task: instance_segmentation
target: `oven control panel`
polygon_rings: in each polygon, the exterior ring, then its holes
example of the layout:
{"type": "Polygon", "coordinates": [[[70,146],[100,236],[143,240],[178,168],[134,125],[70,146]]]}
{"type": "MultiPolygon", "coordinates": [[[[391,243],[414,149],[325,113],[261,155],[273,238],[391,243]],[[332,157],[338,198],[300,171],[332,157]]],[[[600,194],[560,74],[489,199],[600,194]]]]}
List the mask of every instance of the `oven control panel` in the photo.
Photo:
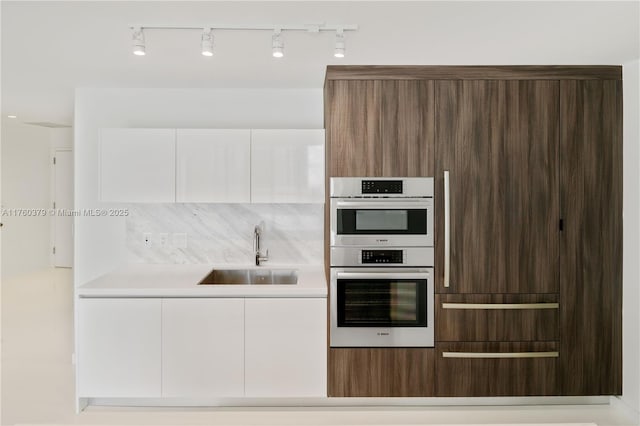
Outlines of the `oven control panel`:
{"type": "Polygon", "coordinates": [[[367,267],[371,268],[392,267],[400,266],[407,267],[433,267],[434,263],[434,247],[428,247],[346,247],[335,246],[330,248],[330,263],[331,267],[367,267]]]}
{"type": "Polygon", "coordinates": [[[361,250],[361,263],[364,264],[403,264],[403,250],[361,250]]]}
{"type": "Polygon", "coordinates": [[[361,187],[362,194],[403,194],[403,180],[362,180],[362,189],[361,187]]]}

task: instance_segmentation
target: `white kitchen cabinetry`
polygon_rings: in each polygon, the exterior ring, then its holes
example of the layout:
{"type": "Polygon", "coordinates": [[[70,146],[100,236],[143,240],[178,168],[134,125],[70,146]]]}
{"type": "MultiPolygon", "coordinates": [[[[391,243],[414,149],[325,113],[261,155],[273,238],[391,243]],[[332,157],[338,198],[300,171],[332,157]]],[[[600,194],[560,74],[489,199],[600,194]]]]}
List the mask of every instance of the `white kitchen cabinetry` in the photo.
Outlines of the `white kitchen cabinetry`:
{"type": "Polygon", "coordinates": [[[244,299],[208,298],[197,299],[183,298],[162,299],[162,397],[244,397],[244,299]]]}
{"type": "Polygon", "coordinates": [[[273,129],[265,130],[251,130],[251,203],[324,203],[324,129],[273,129]]]}
{"type": "Polygon", "coordinates": [[[245,300],[245,397],[326,397],[326,353],[326,298],[257,298],[245,300]]]}
{"type": "Polygon", "coordinates": [[[249,129],[177,129],[177,147],[176,202],[185,202],[250,203],[250,149],[251,135],[249,129]]]}
{"type": "Polygon", "coordinates": [[[94,298],[96,299],[81,298],[79,302],[78,393],[79,397],[161,397],[161,299],[94,298]]]}
{"type": "Polygon", "coordinates": [[[175,202],[175,145],[176,129],[143,129],[121,128],[107,128],[100,131],[100,200],[107,202],[175,202]]]}

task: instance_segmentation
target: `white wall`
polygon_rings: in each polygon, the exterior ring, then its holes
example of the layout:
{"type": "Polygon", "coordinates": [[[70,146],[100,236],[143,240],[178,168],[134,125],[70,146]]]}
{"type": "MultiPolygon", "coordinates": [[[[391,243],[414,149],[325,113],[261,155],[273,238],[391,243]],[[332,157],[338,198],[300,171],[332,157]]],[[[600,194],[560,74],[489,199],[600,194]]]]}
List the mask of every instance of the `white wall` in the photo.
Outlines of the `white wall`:
{"type": "Polygon", "coordinates": [[[623,390],[622,401],[635,412],[636,421],[640,420],[640,256],[640,167],[640,98],[640,62],[636,60],[623,65],[624,128],[623,139],[623,224],[624,228],[623,237],[623,390]]]}
{"type": "MultiPolygon", "coordinates": [[[[50,129],[41,127],[6,121],[2,127],[2,208],[7,209],[49,209],[51,200],[50,183],[51,166],[50,161],[50,129]]],[[[49,216],[6,216],[2,218],[4,225],[2,243],[2,279],[24,273],[32,272],[49,266],[51,245],[50,238],[51,226],[49,216]]]]}
{"type": "Polygon", "coordinates": [[[54,128],[50,129],[50,145],[52,149],[67,148],[72,148],[73,142],[73,129],[69,127],[70,128],[54,128]]]}
{"type": "MultiPolygon", "coordinates": [[[[74,147],[75,179],[75,209],[105,207],[98,200],[98,129],[102,127],[229,128],[323,128],[323,100],[322,89],[77,89],[75,100],[75,143],[74,147]]],[[[93,217],[76,217],[75,222],[75,285],[78,286],[126,262],[126,231],[124,218],[93,217]]]]}

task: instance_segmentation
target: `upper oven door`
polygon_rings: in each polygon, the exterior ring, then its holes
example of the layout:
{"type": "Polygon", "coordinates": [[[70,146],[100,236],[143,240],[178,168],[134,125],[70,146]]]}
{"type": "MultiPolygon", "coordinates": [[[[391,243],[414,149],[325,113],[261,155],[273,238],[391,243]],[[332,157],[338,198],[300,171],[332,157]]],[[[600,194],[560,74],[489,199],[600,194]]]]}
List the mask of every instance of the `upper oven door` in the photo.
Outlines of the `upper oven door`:
{"type": "Polygon", "coordinates": [[[331,200],[331,245],[336,246],[364,245],[373,246],[433,246],[433,198],[384,200],[378,199],[347,199],[337,198],[331,200]]]}

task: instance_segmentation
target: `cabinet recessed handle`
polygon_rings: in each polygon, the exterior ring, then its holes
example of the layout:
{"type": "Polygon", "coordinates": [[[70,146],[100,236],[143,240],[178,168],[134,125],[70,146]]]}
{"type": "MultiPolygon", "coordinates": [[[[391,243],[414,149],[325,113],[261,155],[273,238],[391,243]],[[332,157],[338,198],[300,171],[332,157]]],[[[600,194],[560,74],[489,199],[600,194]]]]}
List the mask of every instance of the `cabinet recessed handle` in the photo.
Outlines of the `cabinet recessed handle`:
{"type": "Polygon", "coordinates": [[[539,309],[559,309],[559,303],[442,303],[442,308],[445,309],[479,310],[516,310],[539,309]]]}
{"type": "Polygon", "coordinates": [[[555,351],[551,351],[547,352],[442,352],[442,358],[471,358],[482,359],[505,358],[555,358],[559,357],[559,352],[555,351]]]}
{"type": "Polygon", "coordinates": [[[449,171],[445,169],[444,174],[444,287],[448,288],[450,285],[450,192],[449,171]]]}

